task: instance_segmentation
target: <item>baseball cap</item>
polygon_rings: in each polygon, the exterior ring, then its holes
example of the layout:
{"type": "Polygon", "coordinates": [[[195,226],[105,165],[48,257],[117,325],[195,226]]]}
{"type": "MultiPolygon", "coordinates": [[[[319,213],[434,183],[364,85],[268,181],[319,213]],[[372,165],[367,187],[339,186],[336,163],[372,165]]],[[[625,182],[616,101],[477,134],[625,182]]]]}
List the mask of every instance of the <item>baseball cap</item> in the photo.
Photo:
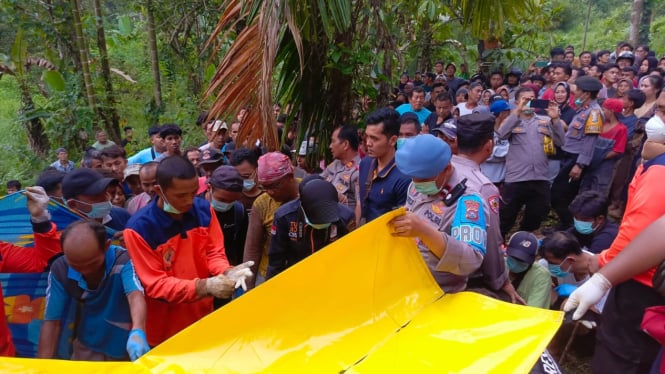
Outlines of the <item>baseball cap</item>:
{"type": "Polygon", "coordinates": [[[456,121],[453,119],[449,119],[439,126],[431,130],[431,133],[434,134],[438,132],[442,133],[445,136],[450,139],[456,139],[457,135],[457,130],[456,121]]]}
{"type": "Polygon", "coordinates": [[[129,165],[125,168],[124,173],[123,181],[127,179],[129,177],[133,175],[139,176],[139,172],[142,165],[143,164],[133,164],[129,165]]]}
{"type": "Polygon", "coordinates": [[[510,110],[510,106],[508,102],[502,99],[494,101],[491,105],[490,104],[489,111],[495,116],[497,116],[501,112],[510,110]]]}
{"type": "Polygon", "coordinates": [[[447,167],[452,156],[451,150],[447,143],[437,137],[430,134],[423,134],[409,138],[405,141],[403,146],[398,149],[395,155],[395,161],[400,171],[409,177],[423,179],[431,178],[437,175],[447,167]]]}
{"type": "Polygon", "coordinates": [[[214,164],[222,163],[223,161],[224,155],[220,152],[213,148],[209,148],[206,155],[206,152],[202,152],[202,158],[199,162],[199,166],[214,164]]]}
{"type": "Polygon", "coordinates": [[[212,132],[215,133],[222,130],[228,130],[228,127],[226,123],[220,120],[216,120],[213,124],[212,128],[212,132]]]}
{"type": "Polygon", "coordinates": [[[209,183],[214,187],[233,192],[241,192],[243,188],[243,179],[235,167],[226,165],[222,165],[216,169],[208,180],[209,183]]]}
{"type": "Polygon", "coordinates": [[[511,236],[508,242],[506,251],[508,255],[517,259],[525,263],[531,264],[534,262],[538,246],[538,240],[536,236],[529,232],[523,231],[518,231],[511,236]]]}
{"type": "Polygon", "coordinates": [[[601,90],[603,86],[601,82],[597,79],[593,77],[589,76],[583,76],[576,79],[575,83],[578,88],[583,91],[590,92],[597,92],[601,90]]]}
{"type": "Polygon", "coordinates": [[[119,183],[117,179],[113,178],[105,178],[98,172],[92,169],[86,168],[80,168],[72,171],[63,178],[62,185],[63,198],[68,199],[81,195],[92,196],[103,193],[109,185],[119,183]]]}
{"type": "Polygon", "coordinates": [[[321,179],[314,179],[307,182],[301,190],[300,197],[301,206],[310,223],[315,224],[322,224],[335,222],[339,220],[338,194],[337,190],[331,183],[321,179]]]}

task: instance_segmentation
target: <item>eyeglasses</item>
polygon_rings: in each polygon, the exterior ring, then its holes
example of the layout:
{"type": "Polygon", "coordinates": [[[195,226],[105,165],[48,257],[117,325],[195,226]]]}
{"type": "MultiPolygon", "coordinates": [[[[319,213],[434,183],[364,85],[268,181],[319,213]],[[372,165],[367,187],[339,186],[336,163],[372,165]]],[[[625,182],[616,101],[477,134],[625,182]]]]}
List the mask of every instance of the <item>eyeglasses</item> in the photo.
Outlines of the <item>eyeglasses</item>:
{"type": "Polygon", "coordinates": [[[268,184],[263,184],[263,183],[259,186],[262,190],[266,191],[279,189],[283,183],[285,179],[286,178],[281,178],[281,179],[275,182],[268,184]]]}

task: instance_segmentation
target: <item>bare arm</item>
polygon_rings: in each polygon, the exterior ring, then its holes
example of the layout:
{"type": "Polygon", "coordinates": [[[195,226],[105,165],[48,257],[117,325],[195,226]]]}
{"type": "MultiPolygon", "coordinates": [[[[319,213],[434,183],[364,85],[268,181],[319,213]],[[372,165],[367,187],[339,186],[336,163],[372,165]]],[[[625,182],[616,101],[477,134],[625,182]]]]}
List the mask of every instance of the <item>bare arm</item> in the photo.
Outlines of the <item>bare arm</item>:
{"type": "Polygon", "coordinates": [[[45,320],[42,325],[39,340],[37,356],[39,358],[54,358],[56,353],[58,340],[60,335],[61,327],[59,320],[45,320]]]}
{"type": "Polygon", "coordinates": [[[144,295],[139,291],[133,291],[127,295],[132,323],[132,330],[139,329],[145,331],[146,308],[146,304],[144,295]]]}

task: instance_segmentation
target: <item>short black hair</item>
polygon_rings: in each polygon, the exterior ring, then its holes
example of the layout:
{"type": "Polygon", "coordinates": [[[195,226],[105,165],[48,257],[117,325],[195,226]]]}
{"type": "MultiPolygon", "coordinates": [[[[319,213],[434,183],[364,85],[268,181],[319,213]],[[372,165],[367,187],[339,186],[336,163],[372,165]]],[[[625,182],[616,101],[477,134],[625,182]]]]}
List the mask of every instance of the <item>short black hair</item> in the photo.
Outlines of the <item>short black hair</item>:
{"type": "Polygon", "coordinates": [[[571,213],[588,219],[595,218],[602,215],[607,217],[608,205],[606,196],[597,191],[590,190],[581,193],[570,203],[568,208],[571,213]]]}
{"type": "Polygon", "coordinates": [[[53,169],[49,170],[46,170],[39,175],[34,185],[43,187],[47,195],[50,195],[57,190],[59,185],[61,185],[63,179],[66,174],[58,170],[53,169]]]}
{"type": "Polygon", "coordinates": [[[570,64],[563,62],[555,62],[550,65],[552,71],[557,68],[559,68],[563,69],[565,74],[569,76],[573,75],[572,74],[572,69],[570,64]]]}
{"type": "Polygon", "coordinates": [[[19,180],[11,180],[6,183],[6,185],[7,189],[12,188],[16,188],[17,190],[21,190],[22,186],[19,180]]]}
{"type": "Polygon", "coordinates": [[[544,87],[546,82],[545,78],[542,75],[536,74],[533,75],[532,74],[530,78],[532,82],[537,81],[542,82],[544,87]]]}
{"type": "Polygon", "coordinates": [[[563,48],[559,47],[555,47],[550,50],[550,56],[552,59],[556,56],[562,55],[565,56],[565,52],[563,48]]]}
{"type": "Polygon", "coordinates": [[[444,102],[447,101],[452,102],[452,99],[449,94],[450,93],[444,92],[442,93],[441,93],[434,98],[434,101],[440,101],[444,102]]]}
{"type": "Polygon", "coordinates": [[[437,77],[436,76],[435,74],[431,72],[427,72],[426,74],[425,72],[425,76],[433,80],[437,77]]]}
{"type": "Polygon", "coordinates": [[[140,173],[145,169],[155,168],[156,169],[159,164],[159,162],[155,161],[149,161],[149,162],[142,164],[139,170],[139,174],[140,173]]]}
{"type": "Polygon", "coordinates": [[[124,128],[123,126],[123,131],[125,131],[125,132],[129,130],[133,130],[134,129],[130,126],[125,126],[124,128]]]}
{"type": "Polygon", "coordinates": [[[495,70],[490,73],[490,77],[494,76],[495,75],[500,75],[503,79],[504,75],[503,72],[499,70],[495,70]]]}
{"type": "Polygon", "coordinates": [[[598,70],[600,74],[604,74],[604,72],[610,69],[615,68],[619,69],[618,65],[614,63],[609,62],[609,63],[602,65],[598,65],[598,70]]]}
{"type": "Polygon", "coordinates": [[[102,159],[105,158],[110,158],[114,159],[119,157],[126,158],[126,152],[123,147],[115,144],[105,148],[100,152],[100,156],[102,159]]]}
{"type": "Polygon", "coordinates": [[[393,136],[399,136],[400,122],[400,114],[393,109],[385,107],[377,110],[369,114],[366,119],[366,126],[371,126],[376,125],[383,124],[382,134],[386,135],[389,138],[393,136]]]}
{"type": "Polygon", "coordinates": [[[624,41],[622,41],[617,44],[617,48],[629,47],[631,51],[634,49],[632,45],[628,42],[624,41]]]}
{"type": "Polygon", "coordinates": [[[422,86],[415,86],[411,92],[409,96],[409,97],[413,97],[414,93],[421,93],[426,94],[426,92],[422,86]]]}
{"type": "Polygon", "coordinates": [[[106,246],[107,237],[106,230],[105,226],[98,222],[94,220],[79,220],[72,223],[62,232],[60,237],[61,247],[64,247],[64,244],[67,238],[74,229],[79,226],[85,226],[92,231],[98,244],[98,249],[103,251],[106,246]]]}
{"type": "Polygon", "coordinates": [[[521,87],[515,92],[514,98],[515,96],[515,99],[516,103],[518,99],[521,98],[522,94],[526,92],[533,92],[537,97],[537,92],[536,92],[530,87],[523,87],[525,86],[521,87]]]}
{"type": "Polygon", "coordinates": [[[550,253],[555,258],[563,260],[569,255],[580,255],[582,252],[580,244],[573,234],[565,231],[557,231],[546,236],[542,241],[539,251],[541,256],[544,257],[546,253],[550,253]]]}
{"type": "Polygon", "coordinates": [[[628,100],[633,102],[633,109],[636,109],[642,107],[642,106],[646,100],[646,97],[644,93],[639,89],[630,89],[626,94],[626,96],[628,100]]]}
{"type": "Polygon", "coordinates": [[[489,140],[494,139],[494,133],[495,117],[489,114],[479,113],[474,113],[461,116],[457,119],[457,140],[459,153],[466,154],[472,154],[476,152],[489,140]]]}
{"type": "Polygon", "coordinates": [[[400,130],[402,124],[411,124],[415,125],[416,133],[420,133],[421,129],[421,127],[419,119],[415,113],[409,112],[405,112],[400,118],[400,130]]]}
{"type": "Polygon", "coordinates": [[[194,166],[186,157],[179,155],[174,155],[162,159],[157,167],[156,179],[158,184],[162,189],[166,189],[172,185],[173,179],[190,179],[198,177],[194,166]]]}
{"type": "Polygon", "coordinates": [[[207,125],[208,122],[206,121],[209,113],[208,111],[203,111],[197,116],[196,123],[197,127],[200,127],[205,124],[207,125]]]}
{"type": "Polygon", "coordinates": [[[601,50],[597,52],[596,56],[597,58],[604,55],[609,55],[612,53],[608,50],[601,50]]]}
{"type": "Polygon", "coordinates": [[[86,150],[83,156],[82,165],[85,168],[91,168],[92,166],[92,160],[99,160],[101,163],[102,159],[101,156],[101,152],[91,147],[86,150]]]}
{"type": "Polygon", "coordinates": [[[636,75],[638,74],[637,70],[634,66],[630,65],[632,66],[626,66],[621,69],[622,72],[631,72],[636,75]]]}
{"type": "Polygon", "coordinates": [[[340,141],[348,141],[351,148],[355,151],[357,151],[359,146],[359,140],[358,133],[356,128],[349,125],[345,125],[337,128],[338,132],[337,137],[340,141]]]}
{"type": "Polygon", "coordinates": [[[447,89],[447,88],[446,84],[445,84],[441,82],[437,82],[432,85],[432,90],[434,90],[434,89],[439,87],[443,87],[447,89]]]}
{"type": "Polygon", "coordinates": [[[231,157],[230,161],[232,166],[237,166],[241,164],[246,161],[250,163],[254,168],[258,168],[258,156],[255,151],[245,148],[240,148],[235,150],[231,157]]]}

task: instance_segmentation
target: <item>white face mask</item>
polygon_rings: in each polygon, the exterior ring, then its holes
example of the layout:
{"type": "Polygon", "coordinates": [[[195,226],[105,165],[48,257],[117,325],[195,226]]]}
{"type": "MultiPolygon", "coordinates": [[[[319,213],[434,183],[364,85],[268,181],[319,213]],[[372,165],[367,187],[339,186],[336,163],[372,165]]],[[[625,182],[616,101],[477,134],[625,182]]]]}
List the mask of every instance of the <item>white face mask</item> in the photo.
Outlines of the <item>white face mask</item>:
{"type": "Polygon", "coordinates": [[[645,123],[645,131],[647,136],[647,140],[652,141],[658,143],[665,143],[665,124],[661,118],[657,115],[655,115],[645,123]]]}

